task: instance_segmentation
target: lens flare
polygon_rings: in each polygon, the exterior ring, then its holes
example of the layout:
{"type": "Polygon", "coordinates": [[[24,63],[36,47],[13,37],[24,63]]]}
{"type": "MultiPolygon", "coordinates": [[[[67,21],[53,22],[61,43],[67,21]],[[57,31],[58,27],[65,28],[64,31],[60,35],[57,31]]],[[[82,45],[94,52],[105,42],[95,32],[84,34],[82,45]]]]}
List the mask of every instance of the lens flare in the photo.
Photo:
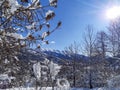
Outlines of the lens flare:
{"type": "Polygon", "coordinates": [[[115,19],[119,17],[120,17],[120,6],[116,6],[109,8],[106,12],[106,17],[109,19],[115,19]]]}

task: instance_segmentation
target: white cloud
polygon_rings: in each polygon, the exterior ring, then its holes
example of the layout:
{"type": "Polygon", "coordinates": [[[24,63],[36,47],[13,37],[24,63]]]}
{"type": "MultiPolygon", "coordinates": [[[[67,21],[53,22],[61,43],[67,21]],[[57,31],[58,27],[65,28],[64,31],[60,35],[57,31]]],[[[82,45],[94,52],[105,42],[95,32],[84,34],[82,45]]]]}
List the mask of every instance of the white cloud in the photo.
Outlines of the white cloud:
{"type": "Polygon", "coordinates": [[[54,41],[49,42],[52,44],[53,44],[57,43],[54,41]]]}

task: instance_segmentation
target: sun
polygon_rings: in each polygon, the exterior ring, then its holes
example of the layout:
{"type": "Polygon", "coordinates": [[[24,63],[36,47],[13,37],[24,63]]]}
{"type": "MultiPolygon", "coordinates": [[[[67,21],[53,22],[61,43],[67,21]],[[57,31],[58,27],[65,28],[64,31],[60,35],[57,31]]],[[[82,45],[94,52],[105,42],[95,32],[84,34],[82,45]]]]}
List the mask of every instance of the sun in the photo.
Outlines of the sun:
{"type": "Polygon", "coordinates": [[[106,10],[106,16],[107,18],[113,20],[111,19],[115,19],[119,17],[120,17],[120,6],[114,6],[106,10]]]}

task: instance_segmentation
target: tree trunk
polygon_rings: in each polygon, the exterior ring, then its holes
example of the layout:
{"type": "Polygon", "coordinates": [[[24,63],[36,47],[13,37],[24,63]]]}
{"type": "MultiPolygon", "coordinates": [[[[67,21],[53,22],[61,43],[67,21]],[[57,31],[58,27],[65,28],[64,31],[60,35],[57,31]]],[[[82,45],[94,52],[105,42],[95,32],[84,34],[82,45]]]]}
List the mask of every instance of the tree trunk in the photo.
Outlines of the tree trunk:
{"type": "Polygon", "coordinates": [[[91,73],[90,71],[89,83],[89,88],[92,89],[93,88],[92,83],[91,73]]]}

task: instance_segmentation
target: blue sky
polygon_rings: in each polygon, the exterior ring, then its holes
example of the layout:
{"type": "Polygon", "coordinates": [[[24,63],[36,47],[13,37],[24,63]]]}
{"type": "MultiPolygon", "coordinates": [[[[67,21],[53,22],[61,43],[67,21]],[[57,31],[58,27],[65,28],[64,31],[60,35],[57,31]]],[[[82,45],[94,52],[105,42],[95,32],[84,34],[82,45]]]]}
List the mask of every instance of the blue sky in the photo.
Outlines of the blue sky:
{"type": "Polygon", "coordinates": [[[48,39],[50,40],[48,41],[52,41],[56,42],[48,45],[43,45],[44,48],[49,48],[53,49],[62,50],[67,46],[68,46],[75,41],[80,42],[78,43],[82,44],[82,38],[84,35],[85,28],[88,24],[93,25],[96,31],[99,30],[106,30],[106,28],[108,25],[110,21],[110,20],[107,19],[105,15],[107,9],[114,5],[118,5],[120,4],[120,0],[58,0],[58,6],[55,10],[56,14],[56,16],[54,20],[57,21],[61,20],[62,21],[62,25],[60,29],[56,30],[48,39]]]}

